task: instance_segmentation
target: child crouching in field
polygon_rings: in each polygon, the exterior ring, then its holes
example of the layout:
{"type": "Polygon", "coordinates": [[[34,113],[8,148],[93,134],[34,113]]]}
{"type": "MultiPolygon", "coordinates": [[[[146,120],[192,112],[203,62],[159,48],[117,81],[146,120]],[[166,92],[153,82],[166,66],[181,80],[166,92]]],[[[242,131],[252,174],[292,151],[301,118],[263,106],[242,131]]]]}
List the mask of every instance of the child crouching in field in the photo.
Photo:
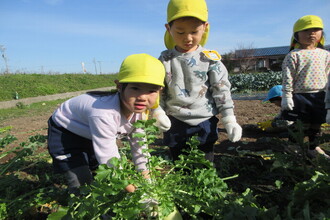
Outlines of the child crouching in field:
{"type": "MultiPolygon", "coordinates": [[[[287,134],[288,128],[294,123],[291,121],[285,120],[282,115],[282,111],[280,111],[274,118],[263,122],[258,122],[258,127],[264,131],[273,133],[274,132],[286,132],[281,135],[289,136],[287,134]]],[[[266,99],[263,100],[263,102],[267,102],[268,101],[279,107],[281,107],[282,95],[282,85],[276,85],[270,89],[267,95],[266,99]]]]}
{"type": "MultiPolygon", "coordinates": [[[[131,134],[144,131],[143,130],[134,128],[132,124],[138,120],[144,119],[145,112],[153,107],[156,107],[159,93],[164,85],[165,70],[162,64],[158,59],[146,54],[135,54],[127,57],[122,64],[118,76],[118,80],[115,81],[118,91],[113,93],[109,92],[108,94],[90,93],[81,95],[70,99],[65,102],[53,113],[48,122],[48,149],[53,161],[53,165],[55,172],[64,173],[70,189],[75,192],[80,185],[92,183],[93,177],[91,171],[97,168],[98,164],[109,164],[109,159],[115,157],[120,158],[116,139],[122,137],[126,136],[130,143],[133,161],[136,166],[137,170],[141,171],[144,176],[148,179],[148,171],[146,167],[147,159],[145,151],[146,146],[139,146],[137,138],[133,138],[131,134]]],[[[126,191],[135,191],[134,186],[130,185],[126,187],[126,191]]]]}

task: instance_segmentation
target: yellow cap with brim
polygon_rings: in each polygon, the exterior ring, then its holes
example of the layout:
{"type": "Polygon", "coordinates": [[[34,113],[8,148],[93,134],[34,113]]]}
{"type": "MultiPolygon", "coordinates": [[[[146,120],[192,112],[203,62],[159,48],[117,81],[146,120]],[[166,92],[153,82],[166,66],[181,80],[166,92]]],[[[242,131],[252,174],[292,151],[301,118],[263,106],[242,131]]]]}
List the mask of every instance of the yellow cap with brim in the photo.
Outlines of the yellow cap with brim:
{"type": "MultiPolygon", "coordinates": [[[[294,34],[301,31],[313,28],[319,28],[324,29],[324,27],[322,19],[320,17],[313,15],[307,15],[298,19],[295,23],[293,29],[293,35],[291,39],[291,45],[292,47],[296,46],[292,44],[294,44],[294,34]]],[[[320,44],[324,46],[325,42],[325,39],[323,35],[320,41],[320,44]]]]}
{"type": "MultiPolygon", "coordinates": [[[[157,59],[147,54],[134,54],[125,58],[121,65],[120,70],[118,75],[118,79],[119,83],[145,83],[157,85],[164,87],[165,69],[162,63],[157,59]]],[[[155,105],[151,108],[154,109],[159,106],[159,97],[158,95],[155,105]]]]}
{"type": "Polygon", "coordinates": [[[119,83],[145,83],[157,85],[164,87],[165,69],[162,63],[158,59],[151,56],[147,54],[134,54],[124,58],[126,59],[122,62],[118,76],[119,83]]]}
{"type": "MultiPolygon", "coordinates": [[[[207,5],[205,1],[206,0],[170,0],[170,1],[167,8],[167,22],[170,23],[170,22],[183,17],[194,17],[204,22],[208,21],[208,12],[207,5]]],[[[175,43],[171,35],[170,35],[167,30],[165,33],[164,40],[165,45],[167,49],[172,49],[175,47],[175,43]]],[[[210,24],[206,28],[200,43],[203,47],[206,43],[208,38],[210,28],[210,24]]]]}

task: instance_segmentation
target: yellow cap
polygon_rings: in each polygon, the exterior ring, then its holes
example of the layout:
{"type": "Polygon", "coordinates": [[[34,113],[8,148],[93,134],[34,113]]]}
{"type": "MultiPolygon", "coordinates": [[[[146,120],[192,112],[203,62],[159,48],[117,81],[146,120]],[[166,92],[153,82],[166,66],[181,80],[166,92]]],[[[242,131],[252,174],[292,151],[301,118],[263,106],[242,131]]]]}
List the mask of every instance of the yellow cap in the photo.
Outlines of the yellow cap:
{"type": "Polygon", "coordinates": [[[295,33],[304,30],[314,28],[319,28],[323,29],[324,27],[322,20],[320,17],[313,15],[306,15],[297,20],[295,24],[294,23],[293,32],[295,33]]]}
{"type": "MultiPolygon", "coordinates": [[[[319,28],[324,29],[324,27],[322,19],[320,17],[313,15],[307,15],[298,19],[295,23],[293,29],[293,35],[291,39],[291,46],[295,47],[294,46],[293,44],[294,42],[294,33],[302,31],[308,29],[315,28],[319,28]]],[[[325,40],[324,36],[322,36],[320,42],[324,47],[325,40]]]]}
{"type": "MultiPolygon", "coordinates": [[[[170,22],[183,17],[194,17],[204,22],[208,21],[208,12],[207,5],[205,1],[206,0],[171,0],[168,4],[167,11],[167,22],[170,23],[170,22]]],[[[165,33],[164,40],[165,46],[169,49],[170,49],[174,48],[175,44],[173,39],[167,30],[165,33]]],[[[209,33],[210,25],[208,25],[205,30],[204,34],[200,43],[203,47],[207,41],[209,33]]]]}
{"type": "Polygon", "coordinates": [[[122,62],[118,76],[119,83],[145,83],[157,85],[164,87],[165,69],[162,63],[157,59],[147,54],[134,54],[124,58],[126,59],[122,62]]]}

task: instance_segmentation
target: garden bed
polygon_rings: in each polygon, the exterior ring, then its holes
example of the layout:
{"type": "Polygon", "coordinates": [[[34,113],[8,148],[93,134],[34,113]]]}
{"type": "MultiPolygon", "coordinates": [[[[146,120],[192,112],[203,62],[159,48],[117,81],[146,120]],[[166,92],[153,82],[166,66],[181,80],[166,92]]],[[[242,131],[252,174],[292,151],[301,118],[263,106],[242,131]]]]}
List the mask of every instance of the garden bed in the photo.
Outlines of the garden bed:
{"type": "MultiPolygon", "coordinates": [[[[315,170],[320,169],[329,169],[329,163],[325,166],[318,166],[315,161],[301,161],[301,155],[287,155],[284,148],[288,145],[286,137],[279,136],[279,133],[267,133],[257,128],[256,124],[274,117],[280,109],[272,104],[264,103],[260,100],[235,100],[235,112],[238,122],[243,128],[243,135],[241,141],[234,143],[229,142],[223,127],[219,122],[220,137],[215,147],[215,166],[220,178],[239,175],[235,178],[226,180],[229,188],[239,195],[249,188],[256,199],[257,207],[274,208],[274,212],[284,219],[289,219],[287,211],[292,210],[292,216],[300,217],[304,213],[312,219],[322,219],[320,215],[316,217],[315,212],[320,213],[320,208],[328,206],[330,191],[329,187],[323,189],[320,195],[318,191],[306,195],[303,191],[293,192],[295,186],[305,181],[304,185],[309,185],[309,181],[315,170]],[[277,154],[276,161],[274,165],[274,154],[277,154]],[[303,202],[309,201],[308,207],[303,202]]],[[[34,197],[35,207],[20,214],[25,217],[37,219],[45,219],[49,213],[58,208],[57,203],[64,203],[54,189],[63,189],[63,183],[52,174],[50,164],[44,160],[39,163],[34,158],[33,162],[25,161],[20,169],[7,174],[6,179],[11,182],[11,186],[16,186],[17,193],[24,194],[27,187],[31,187],[31,194],[33,189],[43,188],[49,191],[48,197],[44,198],[43,191],[39,191],[34,197]],[[23,191],[19,192],[20,186],[23,191]]],[[[16,118],[0,122],[0,127],[12,126],[11,134],[19,139],[10,145],[14,147],[27,140],[29,136],[36,135],[44,138],[47,134],[47,120],[53,111],[49,111],[39,115],[16,118]]],[[[323,128],[324,138],[322,146],[329,151],[329,142],[328,137],[330,133],[327,127],[323,128]]],[[[243,204],[239,213],[248,213],[249,204],[243,204]]],[[[28,195],[20,200],[18,204],[29,204],[28,195]]],[[[45,146],[38,149],[38,153],[46,153],[43,158],[48,156],[45,146]]],[[[10,159],[6,156],[0,162],[4,164],[10,159]]],[[[329,177],[323,183],[329,184],[329,177]]],[[[161,147],[161,139],[156,142],[161,147]]],[[[22,205],[18,205],[17,209],[25,207],[22,205]]],[[[254,213],[250,213],[249,217],[253,218],[254,213]]],[[[161,154],[167,154],[166,150],[161,154]]],[[[268,217],[273,216],[268,213],[268,217]]],[[[330,215],[328,210],[327,217],[330,215]]]]}

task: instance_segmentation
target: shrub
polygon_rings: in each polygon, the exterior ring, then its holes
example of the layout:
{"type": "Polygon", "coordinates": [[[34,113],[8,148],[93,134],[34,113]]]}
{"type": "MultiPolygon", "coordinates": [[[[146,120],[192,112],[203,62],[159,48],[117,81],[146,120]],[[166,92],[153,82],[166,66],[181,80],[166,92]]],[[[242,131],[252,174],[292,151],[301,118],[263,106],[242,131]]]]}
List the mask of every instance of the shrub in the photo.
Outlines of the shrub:
{"type": "Polygon", "coordinates": [[[271,70],[271,72],[247,74],[235,74],[229,75],[229,80],[231,84],[231,91],[234,92],[255,91],[264,91],[269,89],[274,86],[282,83],[282,72],[272,72],[271,70]]]}

